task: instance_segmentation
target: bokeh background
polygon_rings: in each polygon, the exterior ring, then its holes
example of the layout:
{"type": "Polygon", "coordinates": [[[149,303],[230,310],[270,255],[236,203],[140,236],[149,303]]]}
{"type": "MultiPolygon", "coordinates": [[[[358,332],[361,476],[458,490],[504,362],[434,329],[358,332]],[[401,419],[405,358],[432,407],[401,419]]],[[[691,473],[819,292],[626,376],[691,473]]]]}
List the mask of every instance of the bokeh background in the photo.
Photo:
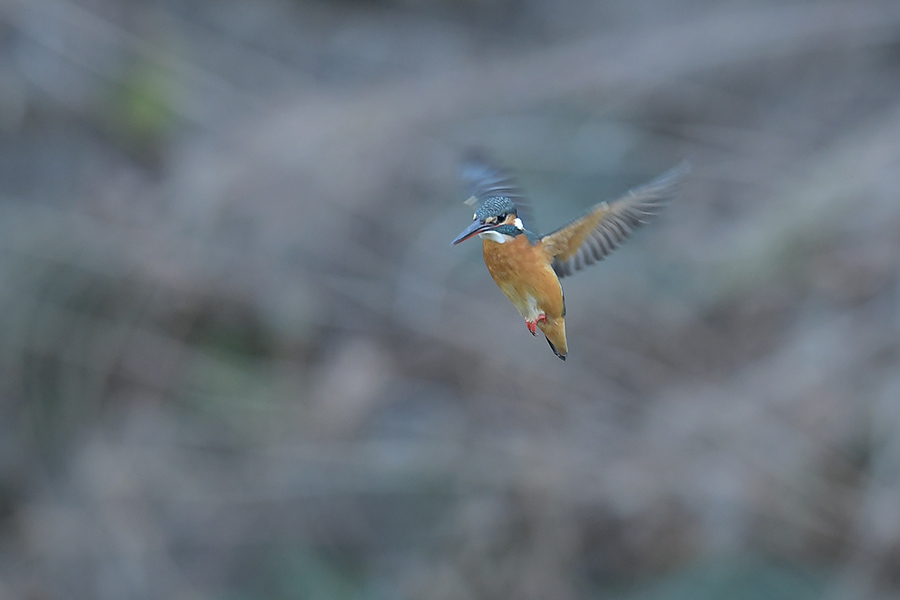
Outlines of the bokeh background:
{"type": "Polygon", "coordinates": [[[895,598],[900,594],[900,5],[894,0],[767,2],[512,0],[1,0],[0,10],[0,599],[434,599],[761,600],[895,598]],[[486,149],[520,175],[544,232],[688,158],[694,169],[678,200],[609,260],[565,281],[570,357],[564,364],[525,325],[488,276],[477,243],[448,245],[472,217],[457,179],[457,159],[472,144],[486,149]]]}

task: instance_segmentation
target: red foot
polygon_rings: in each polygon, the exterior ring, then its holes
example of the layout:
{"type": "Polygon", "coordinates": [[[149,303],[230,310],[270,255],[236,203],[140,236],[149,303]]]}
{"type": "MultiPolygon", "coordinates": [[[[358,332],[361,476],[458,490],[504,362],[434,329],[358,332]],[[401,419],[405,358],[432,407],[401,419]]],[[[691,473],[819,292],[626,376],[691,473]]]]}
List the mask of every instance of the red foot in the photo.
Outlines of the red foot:
{"type": "Polygon", "coordinates": [[[541,313],[535,321],[531,321],[526,320],[526,325],[529,331],[535,336],[537,331],[537,324],[540,322],[546,322],[547,319],[545,313],[541,313]]]}

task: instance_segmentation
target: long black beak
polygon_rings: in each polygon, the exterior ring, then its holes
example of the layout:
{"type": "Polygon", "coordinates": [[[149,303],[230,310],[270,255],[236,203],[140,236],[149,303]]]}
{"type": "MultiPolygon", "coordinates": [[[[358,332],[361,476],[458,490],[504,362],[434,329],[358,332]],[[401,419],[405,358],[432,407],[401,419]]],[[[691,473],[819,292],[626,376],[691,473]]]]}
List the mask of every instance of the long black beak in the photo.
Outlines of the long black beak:
{"type": "Polygon", "coordinates": [[[460,243],[479,233],[495,228],[495,225],[481,223],[480,220],[476,219],[462,232],[454,239],[451,245],[455,245],[460,243]]]}

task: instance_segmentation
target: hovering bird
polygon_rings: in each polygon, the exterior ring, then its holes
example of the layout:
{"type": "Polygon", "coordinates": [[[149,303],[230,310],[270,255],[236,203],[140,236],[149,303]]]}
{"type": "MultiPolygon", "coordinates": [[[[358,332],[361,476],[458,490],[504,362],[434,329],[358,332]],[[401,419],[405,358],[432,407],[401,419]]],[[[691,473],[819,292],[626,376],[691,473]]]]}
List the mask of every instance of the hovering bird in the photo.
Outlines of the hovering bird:
{"type": "Polygon", "coordinates": [[[451,243],[455,245],[477,235],[482,239],[485,264],[496,283],[525,319],[528,330],[534,335],[541,329],[555,355],[564,361],[567,356],[565,321],[566,310],[564,295],[559,279],[603,259],[620,245],[641,225],[676,194],[678,185],[690,168],[685,163],[613,201],[596,204],[581,217],[543,237],[530,230],[530,212],[528,204],[510,173],[487,159],[481,153],[473,153],[463,165],[463,178],[470,196],[466,203],[476,206],[473,222],[451,243]]]}

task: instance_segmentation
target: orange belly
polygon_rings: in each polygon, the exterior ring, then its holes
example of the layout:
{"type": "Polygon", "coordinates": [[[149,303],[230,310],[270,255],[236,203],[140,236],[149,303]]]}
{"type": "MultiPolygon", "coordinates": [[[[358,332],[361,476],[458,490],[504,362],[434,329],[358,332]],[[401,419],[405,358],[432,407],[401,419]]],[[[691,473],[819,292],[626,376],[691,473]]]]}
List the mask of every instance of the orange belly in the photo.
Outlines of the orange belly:
{"type": "Polygon", "coordinates": [[[489,239],[483,239],[483,250],[485,263],[495,282],[527,321],[536,321],[540,313],[546,315],[546,321],[540,321],[538,325],[560,354],[566,355],[566,345],[564,319],[565,312],[563,294],[558,278],[550,265],[550,261],[541,243],[532,245],[525,235],[520,235],[504,243],[500,243],[489,239]]]}

